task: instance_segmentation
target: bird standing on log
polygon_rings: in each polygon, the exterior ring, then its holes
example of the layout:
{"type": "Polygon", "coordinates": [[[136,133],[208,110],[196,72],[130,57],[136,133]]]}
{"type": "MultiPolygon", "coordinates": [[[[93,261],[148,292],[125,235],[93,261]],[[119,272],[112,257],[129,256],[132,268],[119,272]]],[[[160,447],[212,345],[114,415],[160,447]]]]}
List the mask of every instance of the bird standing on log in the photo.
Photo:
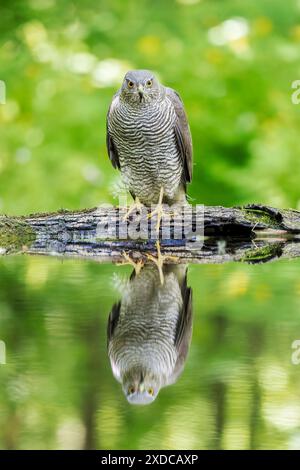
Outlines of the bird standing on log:
{"type": "Polygon", "coordinates": [[[142,204],[147,206],[158,204],[155,211],[160,222],[162,214],[162,204],[184,203],[186,199],[186,185],[192,180],[192,138],[183,104],[177,92],[170,88],[161,85],[152,72],[147,70],[133,70],[126,74],[120,89],[114,96],[107,115],[107,146],[109,157],[114,167],[120,170],[125,184],[136,201],[127,212],[127,216],[135,210],[139,210],[142,204]]]}
{"type": "MultiPolygon", "coordinates": [[[[156,230],[158,234],[163,213],[163,204],[172,205],[176,203],[182,204],[186,203],[186,187],[192,178],[192,140],[189,126],[183,104],[177,92],[170,88],[161,85],[152,72],[147,70],[134,70],[126,73],[121,88],[114,96],[107,114],[107,148],[110,159],[114,167],[120,170],[125,184],[135,201],[126,213],[124,220],[133,212],[141,210],[142,205],[149,206],[156,203],[156,207],[147,217],[157,216],[156,230]]],[[[159,241],[157,243],[158,256],[157,261],[152,257],[161,274],[164,259],[161,255],[159,241]]],[[[132,260],[131,264],[136,265],[132,260]]]]}

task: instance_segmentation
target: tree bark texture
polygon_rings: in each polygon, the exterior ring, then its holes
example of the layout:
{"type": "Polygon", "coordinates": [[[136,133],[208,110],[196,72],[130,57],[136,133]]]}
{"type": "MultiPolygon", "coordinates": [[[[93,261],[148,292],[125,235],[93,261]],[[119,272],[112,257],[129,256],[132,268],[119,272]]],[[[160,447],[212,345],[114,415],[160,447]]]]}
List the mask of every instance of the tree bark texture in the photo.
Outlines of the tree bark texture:
{"type": "Polygon", "coordinates": [[[159,237],[162,254],[171,257],[165,262],[176,263],[222,263],[228,261],[243,261],[251,263],[264,262],[279,258],[290,258],[300,256],[300,212],[292,209],[285,210],[257,204],[253,204],[242,207],[227,208],[219,206],[189,206],[184,209],[166,209],[163,220],[162,227],[159,236],[155,228],[156,218],[148,219],[146,213],[130,215],[129,220],[123,220],[127,209],[110,206],[72,212],[63,210],[55,213],[43,213],[20,217],[0,216],[0,254],[24,253],[40,255],[50,255],[91,259],[101,262],[123,262],[125,252],[133,259],[147,260],[147,254],[157,255],[156,242],[159,237]]]}

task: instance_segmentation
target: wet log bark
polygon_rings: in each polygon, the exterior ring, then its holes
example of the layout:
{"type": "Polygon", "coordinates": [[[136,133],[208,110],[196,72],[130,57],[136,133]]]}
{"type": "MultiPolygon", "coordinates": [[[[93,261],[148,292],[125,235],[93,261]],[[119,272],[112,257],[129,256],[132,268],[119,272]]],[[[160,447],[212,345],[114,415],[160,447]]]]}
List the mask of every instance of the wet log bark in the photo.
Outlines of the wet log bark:
{"type": "MultiPolygon", "coordinates": [[[[228,261],[264,262],[281,257],[298,257],[300,253],[300,212],[295,210],[284,210],[256,204],[240,207],[227,208],[219,206],[189,206],[183,209],[167,210],[164,215],[159,236],[163,254],[173,257],[167,262],[190,263],[220,263],[228,261]]],[[[126,209],[110,206],[74,212],[64,211],[46,214],[35,214],[23,217],[0,216],[0,254],[22,253],[86,258],[104,262],[121,262],[124,258],[124,251],[134,259],[147,259],[147,254],[156,255],[156,242],[158,235],[155,229],[156,218],[148,219],[147,213],[135,214],[128,220],[123,220],[126,209]]]]}

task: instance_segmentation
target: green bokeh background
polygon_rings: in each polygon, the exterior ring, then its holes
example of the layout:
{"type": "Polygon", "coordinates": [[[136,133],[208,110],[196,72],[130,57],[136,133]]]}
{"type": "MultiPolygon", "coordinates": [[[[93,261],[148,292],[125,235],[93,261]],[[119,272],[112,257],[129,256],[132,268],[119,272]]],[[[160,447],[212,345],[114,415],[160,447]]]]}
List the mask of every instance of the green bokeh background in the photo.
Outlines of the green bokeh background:
{"type": "MultiPolygon", "coordinates": [[[[185,104],[193,134],[195,169],[189,194],[197,203],[231,205],[252,202],[260,202],[280,207],[300,208],[299,172],[300,168],[300,105],[291,104],[292,82],[300,78],[300,0],[168,0],[110,1],[0,0],[0,79],[6,83],[6,104],[0,106],[0,213],[15,214],[90,207],[106,202],[116,202],[115,193],[119,177],[106,156],[105,139],[105,116],[112,96],[129,67],[154,69],[163,83],[179,90],[185,104]]],[[[190,267],[189,280],[194,290],[194,335],[189,358],[184,373],[177,384],[162,391],[157,401],[150,407],[136,409],[128,405],[112,375],[106,355],[106,320],[112,305],[120,295],[114,290],[115,276],[129,275],[130,269],[84,262],[37,258],[14,257],[0,259],[0,340],[5,341],[7,349],[7,365],[0,365],[0,448],[300,448],[299,369],[291,364],[291,344],[299,335],[300,286],[297,277],[299,263],[274,263],[267,266],[226,265],[190,267]]]]}
{"type": "Polygon", "coordinates": [[[0,143],[0,162],[1,212],[15,214],[64,208],[81,208],[114,201],[114,185],[118,174],[111,166],[106,154],[105,141],[105,117],[112,95],[120,85],[124,72],[130,68],[148,68],[154,70],[164,83],[177,89],[184,100],[192,130],[195,152],[194,180],[188,191],[197,203],[229,205],[250,202],[260,202],[282,207],[299,207],[300,143],[299,139],[300,107],[291,103],[292,82],[300,77],[300,5],[298,0],[220,0],[108,1],[2,0],[0,26],[0,77],[7,86],[7,104],[0,107],[1,138],[0,143]]]}

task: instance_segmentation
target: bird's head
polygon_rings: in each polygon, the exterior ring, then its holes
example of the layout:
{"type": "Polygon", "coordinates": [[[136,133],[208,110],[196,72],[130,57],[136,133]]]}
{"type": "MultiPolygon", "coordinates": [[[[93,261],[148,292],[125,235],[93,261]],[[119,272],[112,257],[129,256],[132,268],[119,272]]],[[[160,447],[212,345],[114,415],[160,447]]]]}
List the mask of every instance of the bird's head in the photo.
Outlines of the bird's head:
{"type": "Polygon", "coordinates": [[[160,97],[162,87],[152,72],[147,70],[133,70],[126,73],[123,82],[121,89],[121,95],[124,100],[134,106],[141,106],[145,105],[150,104],[155,101],[160,97]]]}
{"type": "Polygon", "coordinates": [[[143,371],[141,367],[137,367],[128,371],[123,378],[123,390],[125,395],[127,399],[130,404],[139,405],[146,405],[152,403],[158,395],[160,389],[160,385],[158,377],[146,371],[143,371]]]}

